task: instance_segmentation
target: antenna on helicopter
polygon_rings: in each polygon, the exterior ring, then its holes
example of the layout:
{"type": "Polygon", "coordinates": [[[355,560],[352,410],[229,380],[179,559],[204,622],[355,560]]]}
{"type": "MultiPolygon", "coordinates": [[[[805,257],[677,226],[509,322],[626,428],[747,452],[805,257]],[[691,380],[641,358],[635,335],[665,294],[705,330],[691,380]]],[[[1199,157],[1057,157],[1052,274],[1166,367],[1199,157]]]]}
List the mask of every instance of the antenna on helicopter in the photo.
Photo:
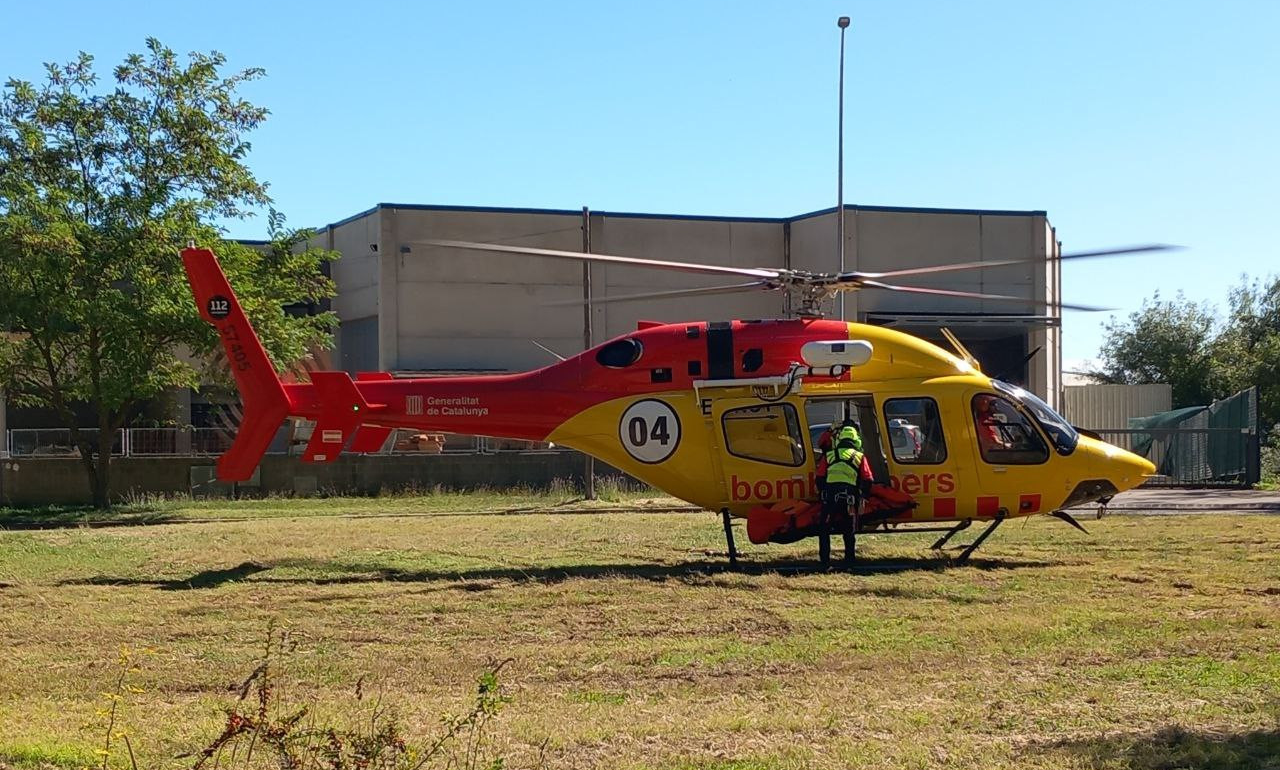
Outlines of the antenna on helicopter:
{"type": "Polygon", "coordinates": [[[536,347],[550,355],[559,361],[565,361],[567,358],[535,339],[528,340],[536,347]]]}

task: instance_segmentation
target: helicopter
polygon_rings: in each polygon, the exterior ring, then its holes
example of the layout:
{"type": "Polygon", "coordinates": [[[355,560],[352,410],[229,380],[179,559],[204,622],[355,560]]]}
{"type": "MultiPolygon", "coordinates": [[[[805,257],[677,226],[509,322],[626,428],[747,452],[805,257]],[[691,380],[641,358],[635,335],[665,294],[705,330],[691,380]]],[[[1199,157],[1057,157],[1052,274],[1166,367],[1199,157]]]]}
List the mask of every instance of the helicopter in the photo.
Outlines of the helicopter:
{"type": "MultiPolygon", "coordinates": [[[[816,477],[819,435],[834,424],[857,424],[871,478],[868,500],[878,504],[879,516],[854,517],[851,534],[941,532],[935,551],[977,521],[988,525],[959,555],[962,563],[1006,520],[1044,513],[1084,530],[1066,509],[1098,502],[1137,486],[1156,471],[1153,463],[1073,426],[1033,393],[983,373],[978,361],[948,329],[941,330],[954,351],[891,328],[823,318],[823,304],[842,292],[871,290],[1025,302],[1027,298],[897,284],[899,278],[1033,262],[1013,259],[869,272],[818,273],[792,269],[739,267],[449,240],[428,240],[429,247],[515,254],[635,266],[735,278],[735,284],[604,297],[593,302],[623,302],[753,291],[788,292],[797,311],[794,318],[666,323],[640,321],[635,330],[536,370],[511,374],[398,378],[387,372],[312,371],[308,382],[281,381],[211,249],[191,247],[181,253],[199,314],[218,331],[245,414],[231,447],[217,462],[217,476],[224,481],[248,480],[286,418],[314,421],[303,462],[331,463],[343,452],[376,453],[396,429],[426,430],[548,442],[579,450],[677,498],[721,515],[731,567],[738,563],[732,520],[746,518],[749,540],[759,544],[819,537],[824,565],[828,559],[816,477]]],[[[1150,245],[1064,254],[1055,259],[1076,259],[1163,250],[1173,247],[1150,245]]],[[[1095,310],[1100,308],[1054,303],[1057,308],[1095,310]]]]}

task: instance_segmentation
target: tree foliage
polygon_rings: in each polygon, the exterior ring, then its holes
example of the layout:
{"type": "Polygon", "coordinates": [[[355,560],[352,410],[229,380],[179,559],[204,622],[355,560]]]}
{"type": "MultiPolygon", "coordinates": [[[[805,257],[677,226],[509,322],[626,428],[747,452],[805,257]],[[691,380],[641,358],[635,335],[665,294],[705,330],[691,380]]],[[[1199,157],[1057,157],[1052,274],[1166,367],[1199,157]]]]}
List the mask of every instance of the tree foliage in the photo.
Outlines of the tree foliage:
{"type": "Polygon", "coordinates": [[[1264,431],[1274,431],[1273,443],[1280,441],[1280,344],[1280,276],[1261,280],[1245,278],[1232,290],[1228,298],[1226,318],[1221,320],[1213,307],[1191,302],[1180,295],[1174,301],[1162,301],[1157,295],[1123,321],[1113,321],[1106,326],[1106,337],[1101,352],[1102,366],[1098,374],[1108,381],[1126,383],[1171,383],[1175,407],[1205,404],[1252,386],[1258,386],[1260,419],[1264,431]]]}
{"type": "Polygon", "coordinates": [[[213,246],[276,364],[292,363],[317,344],[327,344],[334,320],[330,314],[303,316],[285,313],[285,305],[316,303],[334,293],[320,267],[333,254],[304,247],[310,233],[288,229],[274,210],[267,223],[272,240],[260,249],[220,240],[219,219],[242,218],[270,203],[265,184],[257,180],[244,162],[251,146],[245,138],[268,114],[238,95],[240,86],[264,75],[258,68],[225,75],[223,55],[192,53],[184,61],[155,39],[148,39],[145,54],[132,54],[113,70],[113,87],[100,90],[90,54],[64,65],[48,64],[43,85],[9,79],[0,98],[0,331],[0,383],[13,403],[53,408],[70,427],[90,476],[96,504],[107,504],[109,452],[96,453],[94,434],[74,429],[73,407],[87,403],[97,417],[98,436],[111,436],[145,402],[170,389],[198,385],[197,363],[217,348],[214,331],[198,318],[178,253],[189,241],[213,246]]]}
{"type": "MultiPolygon", "coordinates": [[[[1265,280],[1244,280],[1230,293],[1228,321],[1215,340],[1215,358],[1226,390],[1235,391],[1254,385],[1259,385],[1259,409],[1264,428],[1280,428],[1280,276],[1265,280]]],[[[1280,431],[1276,431],[1276,441],[1280,443],[1280,431]]]]}
{"type": "Polygon", "coordinates": [[[1216,317],[1211,308],[1191,302],[1180,294],[1173,300],[1161,300],[1158,294],[1123,321],[1110,321],[1105,328],[1107,336],[1101,352],[1103,366],[1100,373],[1109,382],[1131,384],[1166,383],[1171,384],[1175,406],[1205,404],[1212,400],[1217,379],[1213,346],[1216,317]]]}

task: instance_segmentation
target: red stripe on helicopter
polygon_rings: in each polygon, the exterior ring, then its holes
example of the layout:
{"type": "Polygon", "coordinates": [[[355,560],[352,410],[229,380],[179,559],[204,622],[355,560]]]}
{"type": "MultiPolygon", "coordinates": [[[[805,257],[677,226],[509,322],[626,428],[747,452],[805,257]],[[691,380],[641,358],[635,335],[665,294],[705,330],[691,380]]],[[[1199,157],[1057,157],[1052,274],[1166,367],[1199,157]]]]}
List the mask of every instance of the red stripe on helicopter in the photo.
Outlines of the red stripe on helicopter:
{"type": "Polygon", "coordinates": [[[954,518],[956,514],[956,499],[953,497],[945,498],[934,498],[933,503],[933,518],[938,519],[954,518]]]}
{"type": "Polygon", "coordinates": [[[997,516],[999,509],[999,498],[996,496],[982,496],[977,498],[977,516],[997,516]]]}
{"type": "Polygon", "coordinates": [[[1041,494],[1026,494],[1019,497],[1019,513],[1035,513],[1041,510],[1041,494]]]}

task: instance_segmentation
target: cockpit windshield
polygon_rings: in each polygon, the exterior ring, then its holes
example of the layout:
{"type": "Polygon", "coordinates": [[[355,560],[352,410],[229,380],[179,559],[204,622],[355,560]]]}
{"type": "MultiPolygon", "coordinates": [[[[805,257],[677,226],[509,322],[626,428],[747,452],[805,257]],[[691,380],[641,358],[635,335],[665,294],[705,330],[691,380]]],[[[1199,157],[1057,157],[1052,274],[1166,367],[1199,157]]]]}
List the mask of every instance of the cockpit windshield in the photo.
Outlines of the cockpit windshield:
{"type": "Polygon", "coordinates": [[[1033,394],[1021,388],[996,380],[992,380],[993,386],[1001,392],[1013,398],[1027,410],[1049,437],[1058,453],[1065,456],[1071,454],[1078,444],[1079,434],[1066,419],[1059,415],[1043,401],[1033,394]]]}

